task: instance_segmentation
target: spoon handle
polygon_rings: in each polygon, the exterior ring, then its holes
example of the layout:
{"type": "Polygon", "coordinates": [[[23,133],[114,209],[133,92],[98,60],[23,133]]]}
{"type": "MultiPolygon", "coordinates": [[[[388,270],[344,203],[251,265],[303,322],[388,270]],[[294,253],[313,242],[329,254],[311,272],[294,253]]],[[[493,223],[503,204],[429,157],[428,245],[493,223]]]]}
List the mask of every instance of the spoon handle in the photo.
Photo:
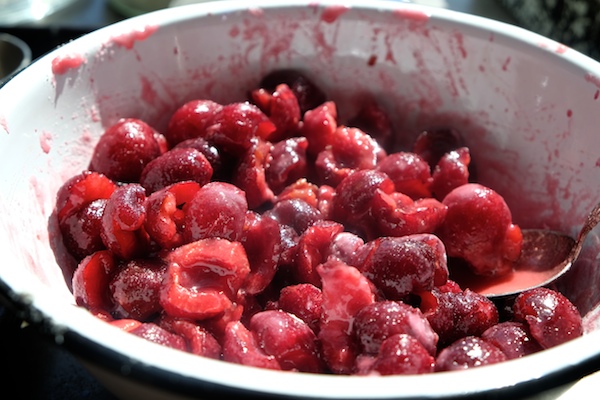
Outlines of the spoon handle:
{"type": "Polygon", "coordinates": [[[576,259],[581,251],[583,244],[588,233],[593,229],[600,223],[600,203],[598,203],[591,211],[588,215],[586,220],[579,233],[577,237],[576,242],[571,251],[568,258],[571,262],[576,259]]]}

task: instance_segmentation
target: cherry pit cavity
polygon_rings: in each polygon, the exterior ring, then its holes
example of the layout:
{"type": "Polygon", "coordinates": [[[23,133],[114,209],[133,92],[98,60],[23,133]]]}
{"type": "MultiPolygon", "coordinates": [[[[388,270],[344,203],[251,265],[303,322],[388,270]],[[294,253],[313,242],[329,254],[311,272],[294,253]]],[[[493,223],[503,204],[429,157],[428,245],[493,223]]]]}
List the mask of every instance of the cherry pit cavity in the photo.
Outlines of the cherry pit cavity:
{"type": "Polygon", "coordinates": [[[481,277],[509,275],[521,251],[522,235],[500,193],[473,181],[470,151],[455,128],[422,131],[411,148],[393,152],[395,132],[384,110],[370,101],[350,121],[339,121],[336,105],[302,73],[287,70],[269,73],[242,103],[219,104],[209,99],[190,100],[174,112],[166,130],[160,133],[142,119],[124,118],[106,129],[96,145],[88,168],[65,182],[57,194],[56,213],[64,245],[78,266],[71,273],[75,302],[108,323],[153,342],[198,355],[255,367],[315,373],[366,375],[416,374],[465,369],[522,357],[568,341],[583,334],[581,314],[563,294],[548,288],[532,289],[500,304],[452,281],[453,268],[467,268],[481,277]]]}

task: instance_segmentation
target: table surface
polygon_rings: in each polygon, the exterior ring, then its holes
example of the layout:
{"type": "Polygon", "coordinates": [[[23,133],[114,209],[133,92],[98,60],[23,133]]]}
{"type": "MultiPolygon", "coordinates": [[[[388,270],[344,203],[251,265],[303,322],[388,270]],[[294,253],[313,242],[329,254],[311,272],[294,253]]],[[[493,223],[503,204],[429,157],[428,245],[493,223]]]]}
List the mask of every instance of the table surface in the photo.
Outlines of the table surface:
{"type": "MultiPolygon", "coordinates": [[[[12,388],[18,391],[17,398],[36,399],[87,399],[112,400],[117,399],[83,367],[78,360],[62,348],[43,337],[32,326],[22,326],[21,321],[0,305],[0,353],[6,370],[0,376],[0,382],[5,390],[12,388]]],[[[7,31],[21,36],[32,47],[34,58],[69,40],[88,32],[118,21],[124,18],[109,7],[106,0],[81,1],[66,9],[38,22],[20,26],[0,27],[0,31],[7,31]],[[41,33],[46,36],[41,41],[41,33]]],[[[442,7],[487,17],[510,23],[515,23],[511,15],[493,0],[415,0],[414,3],[442,7]]]]}

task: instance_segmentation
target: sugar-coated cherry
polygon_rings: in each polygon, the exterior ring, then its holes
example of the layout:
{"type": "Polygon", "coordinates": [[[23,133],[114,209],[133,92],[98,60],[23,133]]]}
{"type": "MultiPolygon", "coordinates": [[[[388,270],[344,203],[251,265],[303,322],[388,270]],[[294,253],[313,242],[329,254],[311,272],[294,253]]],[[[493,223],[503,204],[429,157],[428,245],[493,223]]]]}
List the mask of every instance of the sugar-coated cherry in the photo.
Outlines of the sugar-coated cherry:
{"type": "Polygon", "coordinates": [[[377,164],[377,162],[385,157],[386,153],[373,138],[366,133],[357,128],[353,128],[344,126],[340,126],[333,132],[330,145],[319,153],[315,162],[316,171],[322,182],[335,187],[345,178],[357,170],[372,170],[377,164]]]}
{"type": "Polygon", "coordinates": [[[254,212],[248,212],[246,215],[246,222],[241,240],[247,255],[250,267],[250,271],[243,286],[246,292],[253,295],[263,292],[272,281],[277,271],[279,264],[279,260],[282,246],[279,223],[273,219],[254,212]]]}
{"type": "Polygon", "coordinates": [[[320,319],[322,311],[322,303],[323,299],[322,292],[318,287],[308,283],[303,283],[287,286],[281,289],[279,297],[277,301],[277,306],[282,310],[293,314],[304,321],[314,332],[318,334],[320,323],[320,319]]]}
{"type": "Polygon", "coordinates": [[[330,370],[335,373],[348,374],[353,371],[355,360],[360,351],[352,333],[352,326],[355,316],[361,309],[375,301],[373,290],[371,284],[365,276],[361,274],[359,270],[335,259],[330,259],[325,263],[318,266],[317,271],[321,277],[323,298],[321,322],[318,337],[321,342],[323,359],[330,370]],[[347,295],[353,293],[352,297],[347,295]]]}
{"type": "Polygon", "coordinates": [[[269,136],[275,132],[276,127],[262,111],[256,106],[247,102],[236,102],[224,106],[215,114],[213,124],[207,129],[207,139],[219,149],[226,153],[236,156],[241,155],[252,146],[252,140],[256,137],[268,140],[269,136]]]}
{"type": "Polygon", "coordinates": [[[145,322],[131,330],[129,332],[137,336],[152,342],[186,352],[187,349],[185,341],[179,334],[172,333],[152,322],[145,322]]]}
{"type": "Polygon", "coordinates": [[[200,188],[199,183],[192,181],[183,181],[168,186],[153,193],[147,198],[146,205],[146,218],[144,222],[144,226],[145,230],[151,239],[164,249],[171,249],[184,244],[183,228],[185,223],[185,215],[190,202],[200,188]]]}
{"type": "Polygon", "coordinates": [[[313,224],[323,219],[320,211],[303,200],[298,198],[279,201],[271,209],[266,212],[266,215],[276,220],[280,223],[292,227],[300,235],[313,224]]]}
{"type": "Polygon", "coordinates": [[[130,183],[117,188],[108,200],[102,218],[102,224],[101,237],[106,247],[118,257],[127,260],[143,254],[148,248],[148,236],[143,228],[146,216],[146,197],[145,190],[141,185],[134,183],[130,183]]]}
{"type": "Polygon", "coordinates": [[[296,268],[293,274],[300,283],[310,283],[318,287],[321,287],[321,280],[316,270],[317,266],[326,261],[329,255],[328,252],[331,242],[335,236],[343,232],[344,228],[341,224],[331,221],[325,220],[316,222],[302,233],[298,241],[296,268]]]}
{"type": "Polygon", "coordinates": [[[447,347],[441,350],[436,359],[435,371],[449,371],[460,370],[498,363],[508,359],[500,349],[484,339],[474,336],[468,336],[458,340],[447,347]]]}
{"type": "Polygon", "coordinates": [[[171,149],[184,148],[191,148],[200,151],[206,158],[213,170],[213,179],[221,178],[225,172],[224,164],[226,163],[218,149],[203,137],[195,137],[197,138],[188,139],[178,143],[171,149]]]}
{"type": "Polygon", "coordinates": [[[486,297],[468,289],[458,292],[451,291],[443,292],[433,289],[433,293],[435,300],[431,308],[422,307],[424,313],[429,321],[431,326],[439,336],[440,345],[446,345],[459,339],[466,336],[479,336],[489,328],[499,322],[499,313],[494,303],[486,297]]]}
{"type": "Polygon", "coordinates": [[[351,174],[342,181],[336,188],[332,206],[332,216],[335,220],[351,227],[361,228],[365,231],[365,221],[368,226],[370,220],[370,213],[372,199],[378,191],[385,193],[392,193],[394,190],[394,184],[386,174],[380,171],[372,170],[360,170],[351,174]]]}
{"type": "Polygon", "coordinates": [[[248,205],[244,192],[234,185],[229,183],[213,181],[201,187],[191,200],[186,212],[183,232],[186,243],[201,239],[218,237],[233,240],[240,240],[243,233],[246,212],[248,211],[248,205]]]}
{"type": "MultiPolygon", "coordinates": [[[[369,245],[369,252],[360,268],[363,274],[368,278],[380,289],[387,299],[394,300],[401,300],[410,293],[416,293],[433,289],[438,271],[447,271],[446,258],[443,244],[436,236],[428,234],[412,235],[400,237],[383,237],[373,240],[369,245]]],[[[442,272],[441,281],[448,276],[442,272]]]]}
{"type": "Polygon", "coordinates": [[[171,332],[181,336],[185,341],[188,351],[194,354],[210,358],[217,359],[221,359],[221,346],[217,339],[204,327],[194,321],[181,318],[175,318],[168,316],[162,316],[159,320],[159,326],[171,332]]]}
{"type": "Polygon", "coordinates": [[[247,328],[239,321],[233,321],[227,324],[224,334],[223,343],[223,360],[245,365],[269,369],[282,370],[275,356],[267,354],[260,346],[255,334],[247,328]]]}
{"type": "Polygon", "coordinates": [[[387,375],[396,375],[419,374],[429,373],[434,371],[435,363],[435,359],[416,338],[410,335],[402,333],[397,333],[386,338],[382,343],[378,354],[369,369],[368,373],[372,374],[387,375]]]}
{"type": "Polygon", "coordinates": [[[301,127],[301,134],[308,139],[308,144],[307,151],[311,156],[315,156],[332,144],[337,127],[337,109],[335,103],[331,101],[327,101],[315,108],[306,111],[303,117],[303,123],[301,127]]]}
{"type": "Polygon", "coordinates": [[[204,139],[207,135],[207,128],[211,126],[216,114],[221,110],[222,105],[210,100],[204,99],[196,99],[185,103],[174,112],[171,117],[165,135],[166,139],[171,146],[174,146],[181,142],[199,137],[204,139]]]}
{"type": "Polygon", "coordinates": [[[117,186],[113,181],[104,175],[93,171],[86,170],[69,179],[60,187],[57,194],[56,203],[57,216],[60,224],[65,219],[75,213],[79,212],[81,208],[85,207],[95,200],[102,199],[108,199],[112,194],[117,186]]]}
{"type": "Polygon", "coordinates": [[[581,315],[575,306],[565,296],[558,292],[547,288],[535,288],[522,293],[516,298],[513,307],[514,319],[527,325],[533,337],[544,348],[549,348],[566,342],[582,335],[583,331],[581,315]]]}
{"type": "Polygon", "coordinates": [[[438,336],[431,327],[429,322],[419,309],[398,301],[383,300],[373,303],[364,307],[356,314],[353,326],[354,334],[364,353],[379,354],[383,342],[388,338],[396,334],[407,334],[417,339],[430,355],[435,355],[437,348],[438,336]]]}
{"type": "Polygon", "coordinates": [[[493,190],[480,184],[471,183],[457,187],[444,197],[443,203],[447,208],[446,216],[438,232],[445,245],[449,256],[461,258],[467,261],[476,274],[492,276],[500,276],[510,273],[521,252],[522,234],[519,227],[512,223],[512,215],[502,196],[493,190]]]}
{"type": "Polygon", "coordinates": [[[543,349],[532,336],[527,326],[523,323],[511,321],[504,321],[492,326],[483,332],[481,337],[499,348],[506,355],[508,359],[514,359],[538,352],[543,349]]]}
{"type": "Polygon", "coordinates": [[[370,229],[366,231],[367,237],[371,238],[382,236],[402,236],[423,233],[435,233],[444,221],[447,211],[447,206],[433,198],[421,198],[413,201],[410,197],[400,192],[386,193],[383,191],[379,190],[375,192],[371,201],[369,213],[369,225],[370,229]]]}
{"type": "Polygon", "coordinates": [[[138,182],[143,169],[149,162],[160,155],[162,151],[159,143],[156,138],[157,133],[153,128],[142,120],[130,118],[120,120],[105,131],[94,148],[89,169],[105,175],[111,179],[122,182],[138,182]]]}
{"type": "Polygon", "coordinates": [[[120,318],[132,318],[142,321],[146,321],[155,316],[162,310],[159,300],[163,277],[167,266],[160,259],[139,259],[130,261],[120,267],[109,282],[109,287],[112,299],[116,307],[114,313],[120,318]]]}
{"type": "Polygon", "coordinates": [[[315,334],[304,321],[290,313],[280,310],[266,310],[255,314],[250,321],[250,330],[255,333],[259,345],[267,354],[275,356],[283,370],[291,370],[316,373],[323,371],[323,365],[320,356],[317,338],[315,334]]]}
{"type": "Polygon", "coordinates": [[[165,187],[183,181],[196,181],[201,187],[211,180],[213,173],[213,168],[202,152],[192,148],[174,148],[159,156],[148,163],[142,171],[139,182],[146,190],[148,194],[152,193],[165,187]]]}
{"type": "Polygon", "coordinates": [[[415,153],[409,152],[397,152],[389,155],[377,163],[376,169],[387,174],[394,183],[395,187],[395,191],[405,194],[413,199],[417,199],[432,196],[431,189],[432,179],[430,167],[428,163],[415,153]]]}
{"type": "Polygon", "coordinates": [[[279,193],[289,185],[304,177],[308,174],[306,151],[308,144],[307,138],[302,137],[295,137],[277,142],[271,150],[270,156],[270,160],[266,169],[266,178],[269,186],[275,193],[279,193]]]}

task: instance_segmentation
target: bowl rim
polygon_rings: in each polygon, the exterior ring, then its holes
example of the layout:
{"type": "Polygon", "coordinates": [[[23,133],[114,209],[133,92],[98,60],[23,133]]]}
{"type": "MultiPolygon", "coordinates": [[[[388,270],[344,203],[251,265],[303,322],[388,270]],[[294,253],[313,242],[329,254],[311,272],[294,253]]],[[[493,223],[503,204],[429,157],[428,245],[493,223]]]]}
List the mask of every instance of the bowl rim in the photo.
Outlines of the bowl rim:
{"type": "MultiPolygon", "coordinates": [[[[423,398],[422,387],[428,387],[427,398],[449,398],[481,395],[487,392],[509,396],[555,387],[582,377],[598,369],[600,362],[600,331],[592,332],[570,342],[525,358],[458,372],[441,372],[424,375],[373,377],[352,377],[264,370],[200,357],[166,348],[125,333],[97,319],[84,310],[56,299],[47,288],[26,288],[26,283],[7,280],[0,276],[0,290],[23,319],[40,326],[42,332],[83,358],[112,371],[117,371],[134,379],[189,394],[197,393],[197,389],[207,389],[241,395],[284,396],[292,398],[343,398],[354,399],[403,398],[423,398]],[[563,359],[565,364],[557,367],[554,359],[563,359]],[[490,373],[494,373],[494,383],[490,385],[490,373]],[[378,393],[369,392],[377,384],[378,393]],[[184,371],[182,365],[195,366],[184,371]],[[133,359],[127,354],[136,354],[137,359],[133,359]],[[269,382],[269,388],[264,388],[264,382],[269,382]]],[[[505,23],[441,8],[382,0],[369,1],[347,0],[343,4],[350,8],[388,12],[400,8],[421,12],[433,21],[491,33],[500,39],[524,45],[584,71],[595,71],[600,77],[600,64],[575,50],[562,52],[546,47],[560,44],[529,31],[505,23]]],[[[46,68],[59,52],[78,48],[97,49],[102,41],[97,40],[132,24],[165,26],[183,21],[237,12],[249,8],[245,1],[231,0],[188,5],[156,11],[113,24],[85,35],[41,57],[10,80],[0,91],[0,96],[42,67],[46,68]]],[[[286,8],[339,6],[339,1],[323,0],[317,3],[304,0],[277,1],[257,0],[250,7],[263,10],[286,8]]]]}

